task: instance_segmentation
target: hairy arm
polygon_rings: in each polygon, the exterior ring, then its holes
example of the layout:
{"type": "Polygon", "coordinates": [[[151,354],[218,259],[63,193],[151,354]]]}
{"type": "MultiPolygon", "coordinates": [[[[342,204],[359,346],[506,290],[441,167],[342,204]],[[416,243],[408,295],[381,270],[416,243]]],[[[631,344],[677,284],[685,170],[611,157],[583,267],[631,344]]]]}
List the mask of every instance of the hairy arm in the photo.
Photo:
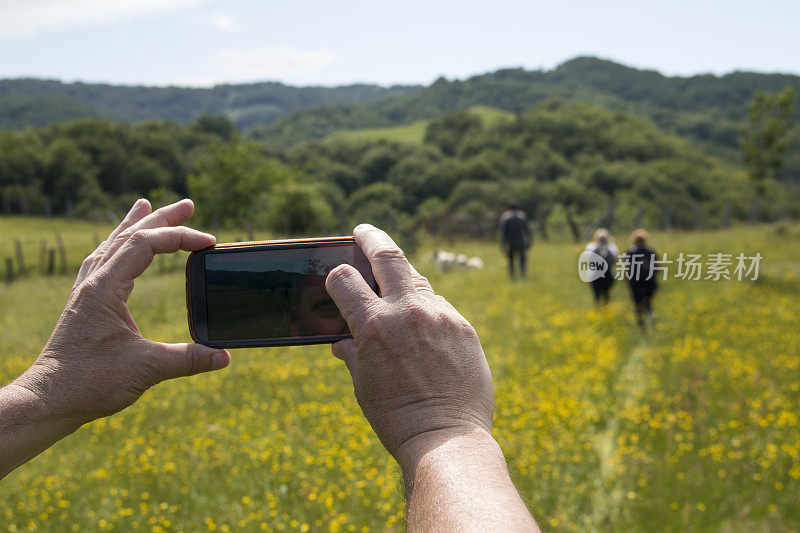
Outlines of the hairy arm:
{"type": "Polygon", "coordinates": [[[73,432],[81,425],[75,419],[54,419],[48,409],[32,391],[13,383],[0,389],[0,478],[4,477],[14,469],[40,453],[59,440],[73,432]]]}
{"type": "Polygon", "coordinates": [[[408,528],[412,531],[538,531],[537,526],[511,481],[501,449],[487,431],[476,429],[472,431],[449,431],[421,435],[418,441],[411,443],[408,452],[413,458],[404,470],[408,528]]]}

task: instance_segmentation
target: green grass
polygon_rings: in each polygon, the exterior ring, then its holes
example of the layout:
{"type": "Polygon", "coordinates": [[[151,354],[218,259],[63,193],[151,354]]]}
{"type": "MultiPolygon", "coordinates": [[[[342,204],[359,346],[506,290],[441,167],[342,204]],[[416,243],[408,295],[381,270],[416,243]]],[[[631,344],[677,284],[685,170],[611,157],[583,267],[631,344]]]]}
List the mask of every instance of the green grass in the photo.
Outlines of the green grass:
{"type": "MultiPolygon", "coordinates": [[[[369,141],[384,140],[391,142],[410,144],[422,144],[429,120],[421,120],[405,125],[382,128],[371,128],[355,130],[346,130],[334,133],[326,138],[326,140],[360,143],[369,141]]],[[[503,122],[513,120],[513,113],[485,106],[475,106],[468,109],[468,112],[481,118],[487,128],[495,126],[503,122]]]]}
{"type": "MultiPolygon", "coordinates": [[[[516,484],[546,529],[572,531],[797,530],[800,526],[800,434],[797,411],[800,400],[800,228],[744,227],[719,232],[655,233],[652,245],[674,258],[678,253],[759,252],[764,256],[759,281],[665,281],[656,297],[657,328],[643,335],[635,325],[625,285],[617,283],[607,309],[594,310],[588,287],[578,280],[575,262],[582,245],[563,242],[535,243],[528,280],[509,282],[495,243],[425,241],[413,260],[439,293],[447,297],[476,327],[492,369],[496,392],[494,434],[504,450],[516,484]],[[427,254],[438,247],[484,258],[486,269],[438,273],[427,254]]],[[[158,385],[127,411],[86,426],[8,476],[0,492],[0,520],[5,528],[51,530],[209,530],[298,529],[346,531],[401,530],[403,509],[397,469],[360,414],[345,367],[323,347],[234,350],[231,368],[158,385]]],[[[31,363],[46,340],[69,292],[71,277],[35,275],[0,289],[0,380],[9,381],[31,363]]],[[[132,312],[146,337],[175,342],[188,339],[182,274],[161,272],[156,268],[141,277],[131,299],[132,312]]],[[[3,242],[23,224],[33,240],[55,229],[32,221],[0,219],[3,242]]],[[[64,223],[58,230],[75,237],[75,253],[91,241],[92,226],[64,223]]]]}

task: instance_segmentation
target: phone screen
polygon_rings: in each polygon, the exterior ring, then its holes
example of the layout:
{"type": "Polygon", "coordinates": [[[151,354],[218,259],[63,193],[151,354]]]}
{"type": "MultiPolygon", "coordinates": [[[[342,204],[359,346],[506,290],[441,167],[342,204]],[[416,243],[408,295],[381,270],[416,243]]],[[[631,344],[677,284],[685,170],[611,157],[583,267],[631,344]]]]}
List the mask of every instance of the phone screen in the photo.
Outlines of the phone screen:
{"type": "Polygon", "coordinates": [[[208,340],[213,342],[349,335],[348,326],[325,289],[325,281],[328,273],[338,265],[345,264],[355,265],[356,245],[350,243],[328,246],[250,250],[218,250],[205,254],[205,284],[208,340]]]}

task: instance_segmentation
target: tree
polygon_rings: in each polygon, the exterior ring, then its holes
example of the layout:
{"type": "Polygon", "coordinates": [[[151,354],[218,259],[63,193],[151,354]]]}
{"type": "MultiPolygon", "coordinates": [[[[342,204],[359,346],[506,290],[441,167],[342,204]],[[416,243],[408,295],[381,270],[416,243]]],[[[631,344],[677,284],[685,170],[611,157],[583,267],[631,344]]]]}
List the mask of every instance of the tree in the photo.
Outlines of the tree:
{"type": "Polygon", "coordinates": [[[748,167],[750,175],[755,184],[758,195],[763,196],[767,182],[772,179],[783,163],[782,157],[787,145],[786,136],[792,126],[790,118],[794,110],[794,103],[797,95],[793,87],[788,87],[779,93],[770,93],[758,92],[749,106],[748,122],[744,130],[741,142],[744,164],[748,167]]]}
{"type": "Polygon", "coordinates": [[[196,220],[209,227],[219,225],[252,229],[253,227],[264,226],[271,206],[272,190],[277,185],[293,181],[300,182],[306,181],[305,176],[275,159],[264,154],[257,143],[233,142],[215,147],[200,161],[198,173],[188,177],[188,186],[190,194],[197,204],[196,220]]]}
{"type": "Polygon", "coordinates": [[[216,135],[224,140],[231,140],[236,130],[234,124],[227,117],[204,114],[196,119],[192,126],[196,130],[205,133],[210,133],[216,135]]]}
{"type": "Polygon", "coordinates": [[[336,220],[330,206],[322,195],[322,191],[314,185],[289,182],[275,187],[270,206],[269,221],[271,228],[280,234],[289,236],[328,233],[336,227],[336,220]]]}
{"type": "Polygon", "coordinates": [[[75,143],[67,138],[60,138],[50,145],[47,155],[47,163],[45,175],[45,193],[51,198],[57,212],[65,209],[68,204],[76,205],[85,200],[90,203],[102,197],[102,191],[96,177],[97,169],[93,164],[91,158],[85,153],[79,150],[75,143]]]}

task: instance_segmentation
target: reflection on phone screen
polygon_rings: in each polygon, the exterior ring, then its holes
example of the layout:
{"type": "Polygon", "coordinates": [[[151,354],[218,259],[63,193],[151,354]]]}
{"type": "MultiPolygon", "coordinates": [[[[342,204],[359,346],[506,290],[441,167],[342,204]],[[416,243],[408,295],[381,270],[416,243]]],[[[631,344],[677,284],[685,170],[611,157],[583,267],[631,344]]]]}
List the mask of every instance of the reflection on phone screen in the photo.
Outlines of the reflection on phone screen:
{"type": "Polygon", "coordinates": [[[205,256],[206,293],[209,341],[215,341],[341,335],[350,334],[347,325],[325,290],[325,280],[329,272],[339,264],[354,264],[354,249],[352,243],[344,246],[337,246],[209,253],[205,256]]]}

